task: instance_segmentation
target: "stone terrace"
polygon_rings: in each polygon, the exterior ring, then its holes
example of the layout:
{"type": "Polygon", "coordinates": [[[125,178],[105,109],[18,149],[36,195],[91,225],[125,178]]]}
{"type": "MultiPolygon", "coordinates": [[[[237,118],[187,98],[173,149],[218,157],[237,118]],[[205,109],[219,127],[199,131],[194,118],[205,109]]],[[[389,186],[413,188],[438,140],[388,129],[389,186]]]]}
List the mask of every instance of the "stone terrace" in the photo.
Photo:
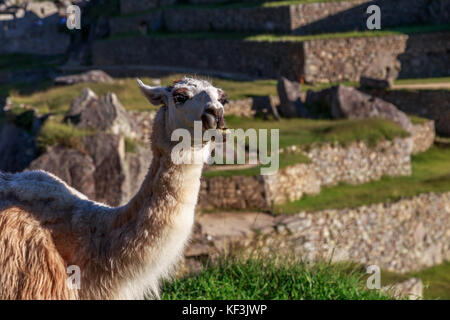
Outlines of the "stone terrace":
{"type": "Polygon", "coordinates": [[[298,34],[312,34],[356,30],[366,30],[367,7],[373,4],[378,5],[382,11],[382,22],[383,28],[405,25],[429,23],[433,24],[444,23],[449,20],[450,1],[441,1],[441,7],[426,0],[416,0],[412,6],[410,0],[379,0],[375,1],[363,0],[294,3],[290,5],[284,2],[279,5],[270,2],[270,6],[258,3],[264,1],[244,1],[238,4],[224,1],[193,1],[188,5],[176,6],[177,1],[173,0],[163,1],[121,1],[122,13],[127,14],[134,13],[134,15],[117,18],[111,20],[112,33],[122,33],[124,24],[126,30],[138,31],[139,26],[144,22],[153,30],[163,29],[173,32],[183,32],[200,31],[204,32],[219,31],[250,32],[276,32],[298,34]],[[139,14],[143,11],[150,11],[149,13],[139,14]],[[402,14],[397,13],[402,9],[402,14]]]}
{"type": "Polygon", "coordinates": [[[450,75],[450,32],[427,34],[395,35],[356,37],[344,37],[325,39],[313,39],[301,41],[287,41],[283,38],[257,41],[250,39],[219,39],[210,38],[190,38],[179,34],[168,37],[162,36],[133,36],[113,38],[96,42],[93,46],[93,63],[98,66],[137,65],[165,66],[175,68],[189,68],[205,72],[209,71],[224,72],[241,76],[245,75],[255,78],[275,78],[281,75],[294,80],[304,79],[308,82],[358,81],[361,75],[378,78],[384,76],[388,69],[401,67],[399,76],[409,78],[424,75],[431,77],[446,76],[450,75]]]}

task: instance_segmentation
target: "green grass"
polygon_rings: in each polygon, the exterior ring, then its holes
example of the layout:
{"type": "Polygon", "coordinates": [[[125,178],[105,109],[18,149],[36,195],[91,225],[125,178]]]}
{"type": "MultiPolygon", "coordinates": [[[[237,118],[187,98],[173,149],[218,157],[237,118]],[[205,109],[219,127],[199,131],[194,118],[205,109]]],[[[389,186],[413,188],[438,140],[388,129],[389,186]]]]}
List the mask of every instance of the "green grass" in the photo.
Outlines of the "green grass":
{"type": "MultiPolygon", "coordinates": [[[[157,108],[152,106],[140,92],[134,78],[125,78],[112,83],[81,83],[69,86],[64,86],[38,87],[34,93],[31,87],[19,84],[15,85],[5,85],[0,87],[0,93],[11,96],[14,103],[21,104],[27,104],[32,106],[39,110],[42,114],[47,113],[64,114],[69,108],[72,101],[81,94],[83,88],[88,87],[92,89],[98,96],[111,92],[116,93],[119,99],[125,108],[129,110],[153,110],[157,108]]],[[[239,99],[254,96],[276,95],[276,80],[238,81],[216,78],[208,78],[214,85],[225,90],[231,100],[239,99]]],[[[180,74],[175,74],[161,78],[163,85],[170,85],[174,79],[178,79],[184,76],[180,74]]],[[[144,82],[149,83],[150,79],[146,78],[141,78],[144,82]]]]}
{"type": "Polygon", "coordinates": [[[397,137],[405,137],[410,135],[400,127],[391,121],[380,119],[370,119],[352,120],[348,119],[342,120],[315,120],[299,118],[287,119],[282,119],[279,121],[266,121],[256,118],[246,118],[242,117],[228,116],[226,120],[228,128],[257,129],[280,129],[280,136],[279,147],[283,148],[295,145],[305,145],[335,142],[344,145],[354,141],[362,141],[372,146],[376,144],[376,142],[384,139],[391,140],[397,137]]]}
{"type": "Polygon", "coordinates": [[[366,290],[363,274],[356,271],[349,274],[347,266],[322,263],[313,266],[300,262],[276,262],[272,260],[257,258],[242,259],[230,258],[221,260],[216,264],[212,264],[199,274],[185,277],[164,285],[162,292],[162,299],[171,300],[188,299],[186,300],[207,299],[225,300],[234,299],[244,299],[253,300],[264,299],[277,300],[282,299],[305,300],[368,300],[377,299],[386,300],[392,298],[376,290],[366,290]]]}
{"type": "Polygon", "coordinates": [[[288,214],[303,211],[315,211],[327,209],[336,209],[351,208],[376,203],[384,203],[390,201],[396,201],[402,198],[415,196],[422,193],[433,192],[443,192],[450,191],[450,148],[443,148],[433,147],[427,151],[412,157],[412,175],[403,177],[384,177],[378,181],[374,181],[360,185],[341,184],[334,187],[323,188],[318,196],[307,196],[297,201],[287,203],[277,206],[273,211],[288,214]]]}
{"type": "Polygon", "coordinates": [[[49,120],[44,125],[40,130],[37,137],[38,144],[42,148],[49,146],[57,145],[61,145],[70,148],[75,148],[80,149],[82,145],[80,139],[85,136],[93,134],[92,130],[81,129],[77,128],[72,125],[49,120]]]}
{"type": "Polygon", "coordinates": [[[450,300],[450,261],[447,261],[442,264],[423,269],[419,271],[406,273],[407,274],[399,274],[392,272],[382,270],[381,277],[382,286],[397,282],[404,281],[414,277],[421,279],[424,285],[424,299],[431,299],[450,300]]]}
{"type": "MultiPolygon", "coordinates": [[[[370,146],[374,146],[379,140],[391,140],[397,137],[404,137],[410,135],[398,126],[390,121],[379,119],[349,120],[314,120],[297,118],[295,119],[283,119],[279,121],[266,121],[256,118],[246,118],[230,116],[227,119],[227,126],[231,128],[252,129],[279,129],[279,148],[286,148],[294,145],[299,146],[326,143],[337,143],[345,145],[354,141],[364,141],[370,146]]],[[[219,176],[229,176],[240,175],[251,176],[260,174],[261,165],[256,167],[236,170],[214,170],[205,172],[204,177],[209,178],[219,176]]],[[[310,161],[306,155],[299,153],[287,153],[279,156],[279,169],[298,163],[309,163],[310,161]]],[[[268,150],[270,152],[270,140],[268,150]]]]}
{"type": "MultiPolygon", "coordinates": [[[[157,108],[152,106],[140,92],[135,79],[127,78],[129,79],[119,80],[113,83],[81,83],[69,86],[54,86],[44,90],[35,92],[31,94],[22,94],[11,88],[9,92],[13,102],[26,104],[35,107],[41,114],[52,113],[62,115],[68,110],[73,100],[81,94],[83,88],[88,87],[92,89],[98,96],[104,95],[108,92],[112,92],[116,93],[119,99],[126,109],[133,110],[151,110],[157,108]]],[[[149,81],[144,78],[143,81],[149,81]]]]}
{"type": "MultiPolygon", "coordinates": [[[[184,39],[205,39],[228,40],[256,41],[259,42],[301,42],[311,40],[342,38],[376,37],[393,35],[425,33],[436,32],[450,32],[450,23],[443,25],[414,25],[392,28],[381,30],[351,31],[331,33],[326,33],[311,35],[298,35],[262,33],[222,32],[172,32],[150,31],[147,36],[154,38],[175,39],[183,38],[184,39]]],[[[104,41],[129,37],[138,37],[142,35],[134,31],[133,33],[117,34],[103,40],[104,41]]]]}
{"type": "MultiPolygon", "coordinates": [[[[258,165],[252,168],[229,170],[219,170],[215,171],[213,170],[204,172],[203,175],[206,178],[211,178],[219,176],[222,177],[227,177],[239,175],[240,176],[255,176],[260,174],[262,165],[258,165]]],[[[302,163],[310,163],[310,159],[307,156],[300,153],[287,153],[279,156],[279,169],[280,169],[297,164],[302,163]]],[[[227,166],[225,164],[220,166],[227,166]]]]}
{"type": "Polygon", "coordinates": [[[450,77],[436,77],[434,78],[428,78],[408,79],[399,79],[395,80],[395,84],[398,85],[417,84],[425,84],[442,83],[446,83],[450,82],[450,77]]]}

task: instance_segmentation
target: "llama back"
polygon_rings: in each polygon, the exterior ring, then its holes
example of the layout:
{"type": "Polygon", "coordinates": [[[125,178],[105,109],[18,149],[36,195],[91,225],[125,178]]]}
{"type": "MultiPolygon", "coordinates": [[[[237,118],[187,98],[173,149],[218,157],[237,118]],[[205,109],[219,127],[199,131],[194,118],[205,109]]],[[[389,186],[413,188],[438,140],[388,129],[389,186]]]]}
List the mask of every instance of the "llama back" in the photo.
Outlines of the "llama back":
{"type": "Polygon", "coordinates": [[[40,205],[48,211],[55,210],[69,210],[73,211],[76,207],[82,209],[94,205],[102,207],[109,208],[109,206],[91,201],[82,193],[71,187],[59,178],[48,172],[40,170],[34,171],[27,171],[20,173],[8,173],[0,172],[0,210],[13,204],[26,206],[30,203],[35,208],[40,205]]]}

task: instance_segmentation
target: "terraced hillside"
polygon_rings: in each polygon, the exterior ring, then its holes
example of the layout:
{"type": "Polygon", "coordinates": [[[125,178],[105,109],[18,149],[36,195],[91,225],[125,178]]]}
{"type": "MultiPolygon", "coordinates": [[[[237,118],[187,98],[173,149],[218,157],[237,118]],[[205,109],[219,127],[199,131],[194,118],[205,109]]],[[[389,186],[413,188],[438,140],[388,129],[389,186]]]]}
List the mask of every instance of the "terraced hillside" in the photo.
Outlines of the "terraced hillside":
{"type": "Polygon", "coordinates": [[[98,66],[109,67],[128,65],[133,66],[138,65],[164,70],[205,73],[254,78],[274,78],[280,76],[308,82],[358,81],[360,76],[385,77],[392,73],[400,78],[441,77],[450,75],[449,64],[449,19],[450,5],[448,1],[438,1],[439,5],[433,2],[418,0],[411,6],[409,1],[326,1],[224,2],[178,4],[174,1],[169,1],[159,7],[150,1],[122,3],[122,13],[109,19],[109,36],[93,45],[93,63],[98,66]],[[366,9],[371,3],[381,7],[381,30],[368,30],[366,24],[368,16],[366,9]],[[142,8],[145,3],[148,7],[142,8]]]}

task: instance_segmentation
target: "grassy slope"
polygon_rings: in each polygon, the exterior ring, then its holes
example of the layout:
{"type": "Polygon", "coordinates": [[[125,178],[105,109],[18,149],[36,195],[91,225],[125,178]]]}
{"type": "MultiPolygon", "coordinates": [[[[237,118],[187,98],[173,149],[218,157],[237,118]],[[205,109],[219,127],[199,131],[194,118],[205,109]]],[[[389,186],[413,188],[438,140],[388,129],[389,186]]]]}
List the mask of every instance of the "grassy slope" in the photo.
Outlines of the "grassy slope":
{"type": "Polygon", "coordinates": [[[374,181],[360,185],[353,185],[343,184],[333,187],[323,188],[320,194],[316,196],[307,196],[297,201],[291,202],[278,206],[274,211],[282,213],[295,213],[303,210],[314,211],[333,208],[338,209],[397,200],[404,197],[409,197],[428,192],[441,192],[450,191],[450,148],[442,148],[434,147],[429,150],[421,154],[412,157],[412,175],[404,177],[384,177],[378,181],[374,181]]]}
{"type": "Polygon", "coordinates": [[[392,272],[382,271],[381,278],[382,285],[387,285],[391,283],[407,280],[412,277],[416,277],[421,279],[424,285],[424,299],[435,299],[450,300],[450,261],[447,261],[442,264],[420,270],[416,272],[412,272],[405,274],[397,274],[392,272]]]}
{"type": "MultiPolygon", "coordinates": [[[[314,120],[297,118],[295,119],[283,119],[280,121],[264,121],[261,119],[252,119],[231,116],[227,118],[227,126],[231,128],[254,129],[279,129],[279,147],[283,148],[295,145],[303,145],[318,144],[328,142],[336,142],[344,145],[354,141],[363,141],[372,146],[378,141],[382,139],[390,140],[396,137],[409,135],[405,131],[393,123],[389,121],[378,119],[350,120],[314,120]]],[[[260,166],[248,169],[238,170],[209,171],[204,174],[206,178],[218,176],[247,175],[255,175],[260,174],[260,166]]],[[[308,163],[309,159],[305,155],[299,154],[282,154],[279,159],[281,168],[298,163],[308,163]]]]}
{"type": "MultiPolygon", "coordinates": [[[[437,32],[450,32],[450,24],[445,25],[416,25],[399,27],[380,30],[356,31],[351,31],[331,33],[324,33],[312,35],[296,35],[272,33],[253,33],[231,32],[172,32],[150,31],[147,36],[155,38],[174,39],[185,38],[192,39],[205,39],[228,40],[279,42],[300,42],[314,40],[340,38],[378,37],[394,35],[426,33],[437,32]]],[[[105,41],[130,37],[146,37],[137,32],[115,34],[100,41],[105,41]]]]}
{"type": "MultiPolygon", "coordinates": [[[[370,120],[356,121],[352,120],[332,121],[318,121],[302,119],[283,120],[279,122],[269,122],[256,119],[249,119],[233,117],[227,117],[228,125],[232,128],[240,128],[244,129],[253,128],[280,128],[280,148],[292,145],[309,144],[315,142],[323,142],[338,141],[342,143],[357,140],[361,140],[373,143],[383,138],[391,139],[405,134],[401,129],[389,122],[380,120],[370,120]]],[[[151,106],[138,90],[135,79],[127,78],[118,81],[112,84],[96,83],[98,84],[83,83],[70,86],[52,87],[32,93],[21,93],[17,90],[9,88],[8,91],[12,98],[13,103],[33,105],[41,114],[52,112],[60,118],[69,108],[73,99],[80,95],[83,87],[89,87],[99,96],[111,91],[116,93],[124,107],[129,110],[153,110],[157,108],[151,106]]],[[[225,80],[212,78],[213,84],[224,89],[228,94],[230,99],[238,99],[251,96],[261,96],[269,94],[276,94],[276,82],[272,80],[262,80],[250,82],[225,80]]],[[[50,143],[55,140],[51,136],[55,134],[66,142],[70,139],[70,133],[79,134],[72,128],[63,128],[64,125],[50,123],[43,132],[46,136],[41,139],[42,144],[50,143]]],[[[292,157],[283,159],[281,165],[285,166],[297,162],[304,162],[305,158],[298,155],[296,162],[292,157]]],[[[172,80],[183,76],[181,75],[172,75],[161,79],[164,85],[170,84],[172,80]]],[[[220,175],[227,175],[226,171],[220,175]]],[[[254,174],[249,172],[241,174],[254,174]]]]}
{"type": "Polygon", "coordinates": [[[276,263],[272,261],[253,258],[248,260],[226,259],[222,260],[216,265],[211,265],[198,275],[189,276],[164,285],[162,298],[167,300],[180,299],[216,299],[220,300],[237,299],[313,299],[324,300],[329,299],[338,300],[342,299],[353,300],[390,299],[378,291],[370,291],[364,288],[365,283],[362,279],[363,274],[358,272],[348,273],[346,266],[322,264],[312,267],[302,263],[276,263]]]}
{"type": "Polygon", "coordinates": [[[227,118],[227,126],[231,128],[254,129],[280,129],[280,148],[296,145],[308,145],[313,143],[334,142],[338,142],[344,145],[353,141],[363,141],[373,145],[381,139],[386,139],[390,140],[396,137],[409,135],[404,130],[392,122],[386,120],[378,119],[348,120],[315,120],[299,118],[289,119],[283,119],[279,121],[265,121],[261,119],[254,119],[231,116],[227,118]]]}
{"type": "MultiPolygon", "coordinates": [[[[102,95],[108,92],[115,92],[119,99],[126,109],[131,110],[149,110],[157,108],[151,106],[139,91],[136,82],[134,78],[128,78],[119,80],[112,84],[98,83],[82,83],[69,86],[65,86],[57,87],[51,86],[42,90],[31,92],[29,88],[25,86],[17,86],[5,85],[0,88],[0,93],[7,95],[11,95],[13,102],[32,105],[42,113],[53,112],[53,113],[62,114],[68,110],[73,99],[80,95],[84,87],[89,87],[98,95],[102,95]]],[[[225,90],[231,100],[244,98],[253,96],[276,95],[276,80],[259,80],[250,82],[226,80],[215,78],[210,80],[217,86],[225,90]]],[[[177,74],[162,78],[162,83],[166,85],[170,84],[173,80],[185,76],[177,74]]],[[[145,82],[150,83],[148,78],[141,78],[145,82]]]]}
{"type": "MultiPolygon", "coordinates": [[[[21,84],[11,85],[0,85],[0,95],[11,95],[14,102],[21,103],[30,104],[39,109],[43,113],[48,112],[63,113],[68,109],[72,100],[79,95],[84,87],[89,87],[100,96],[109,91],[115,92],[118,96],[125,108],[132,110],[145,110],[154,109],[139,92],[134,78],[125,78],[113,84],[93,84],[87,83],[61,87],[52,87],[49,82],[40,83],[38,87],[32,88],[28,85],[21,84]]],[[[208,78],[214,85],[223,89],[227,92],[230,100],[242,99],[254,96],[273,96],[277,95],[276,80],[239,81],[216,78],[208,78]]],[[[407,84],[445,82],[449,82],[450,78],[445,78],[415,79],[401,80],[397,80],[395,84],[407,84]]],[[[336,84],[332,83],[330,84],[319,84],[315,86],[307,85],[302,85],[302,91],[310,90],[319,90],[336,84]]],[[[181,74],[174,74],[161,79],[164,85],[170,84],[173,79],[177,79],[185,76],[181,74]]],[[[26,57],[20,56],[17,62],[29,59],[25,65],[34,65],[35,61],[32,56],[26,57]]],[[[6,62],[8,59],[4,56],[0,56],[0,70],[2,70],[2,61],[6,62]]],[[[357,83],[345,83],[345,85],[357,86],[357,83]]],[[[143,78],[144,82],[149,79],[143,78]]]]}

